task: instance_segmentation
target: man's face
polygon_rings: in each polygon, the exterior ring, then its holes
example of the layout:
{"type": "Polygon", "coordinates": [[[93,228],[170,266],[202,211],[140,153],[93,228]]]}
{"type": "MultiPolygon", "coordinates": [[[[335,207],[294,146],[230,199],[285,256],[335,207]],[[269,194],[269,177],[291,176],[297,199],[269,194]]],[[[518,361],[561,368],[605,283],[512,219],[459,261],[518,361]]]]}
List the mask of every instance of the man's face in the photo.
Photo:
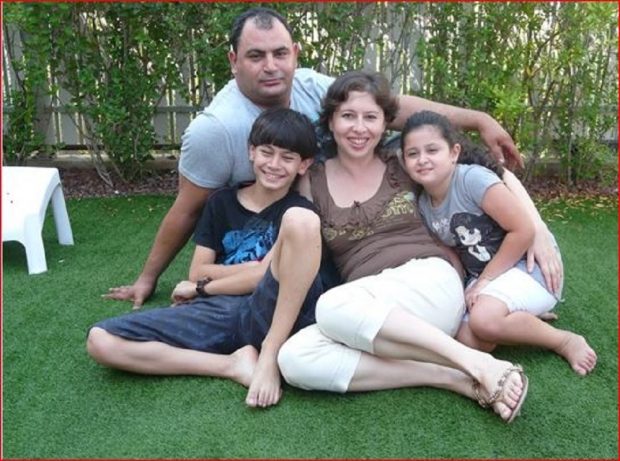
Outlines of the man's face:
{"type": "Polygon", "coordinates": [[[298,46],[294,44],[290,35],[284,26],[274,18],[271,29],[262,29],[257,27],[253,19],[249,19],[243,27],[236,52],[230,51],[229,58],[233,74],[242,93],[256,104],[264,108],[277,106],[288,107],[290,102],[290,97],[294,72],[297,66],[298,46]]]}

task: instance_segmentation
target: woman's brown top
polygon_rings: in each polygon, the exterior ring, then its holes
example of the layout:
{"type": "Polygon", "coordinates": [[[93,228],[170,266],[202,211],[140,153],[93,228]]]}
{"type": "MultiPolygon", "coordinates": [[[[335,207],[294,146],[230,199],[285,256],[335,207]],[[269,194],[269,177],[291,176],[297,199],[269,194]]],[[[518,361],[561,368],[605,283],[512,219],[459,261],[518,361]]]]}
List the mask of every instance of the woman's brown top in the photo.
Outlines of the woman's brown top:
{"type": "Polygon", "coordinates": [[[374,196],[362,203],[354,202],[353,206],[344,208],[337,206],[329,193],[324,163],[314,164],[310,171],[310,181],[312,197],[321,219],[323,237],[332,254],[337,267],[345,281],[351,281],[369,275],[377,274],[384,269],[400,266],[413,258],[439,257],[447,259],[442,250],[434,241],[427,230],[417,210],[411,179],[402,169],[396,156],[386,156],[384,160],[387,165],[382,182],[374,196]]]}

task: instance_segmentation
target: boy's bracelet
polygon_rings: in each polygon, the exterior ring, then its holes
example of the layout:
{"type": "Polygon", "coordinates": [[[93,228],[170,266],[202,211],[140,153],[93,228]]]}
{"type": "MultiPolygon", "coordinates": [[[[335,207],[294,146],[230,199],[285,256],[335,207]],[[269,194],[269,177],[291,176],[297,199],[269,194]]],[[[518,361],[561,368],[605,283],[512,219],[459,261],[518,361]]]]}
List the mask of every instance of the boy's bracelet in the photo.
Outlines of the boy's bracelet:
{"type": "Polygon", "coordinates": [[[205,290],[205,286],[213,280],[209,277],[204,277],[204,278],[197,281],[196,286],[196,291],[199,297],[208,297],[209,295],[205,290]]]}

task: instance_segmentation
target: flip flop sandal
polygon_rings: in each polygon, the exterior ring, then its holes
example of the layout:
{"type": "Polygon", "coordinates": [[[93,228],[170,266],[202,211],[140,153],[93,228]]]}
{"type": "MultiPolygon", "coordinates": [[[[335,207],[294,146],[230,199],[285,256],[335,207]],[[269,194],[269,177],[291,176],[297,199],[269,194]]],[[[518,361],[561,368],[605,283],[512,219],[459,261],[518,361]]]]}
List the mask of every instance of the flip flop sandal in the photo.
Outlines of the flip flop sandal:
{"type": "Polygon", "coordinates": [[[505,384],[508,377],[512,373],[516,372],[520,374],[523,384],[523,389],[520,397],[514,408],[513,408],[509,417],[505,422],[510,423],[518,416],[528,391],[529,381],[521,366],[517,364],[510,367],[504,372],[498,381],[496,388],[488,398],[483,397],[481,390],[481,386],[479,382],[474,380],[472,387],[475,397],[480,406],[484,408],[490,407],[495,403],[500,400],[503,394],[505,384]]]}

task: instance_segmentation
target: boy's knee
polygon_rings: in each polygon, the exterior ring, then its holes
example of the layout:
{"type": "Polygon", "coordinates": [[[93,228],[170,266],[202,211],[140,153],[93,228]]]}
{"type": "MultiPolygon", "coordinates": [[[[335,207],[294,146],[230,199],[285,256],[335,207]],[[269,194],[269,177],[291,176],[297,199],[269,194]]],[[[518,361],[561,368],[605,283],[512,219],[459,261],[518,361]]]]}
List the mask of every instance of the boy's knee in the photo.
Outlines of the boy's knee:
{"type": "Polygon", "coordinates": [[[104,365],[109,364],[109,358],[113,350],[114,344],[114,336],[109,333],[105,330],[99,327],[92,327],[88,334],[86,348],[89,355],[97,362],[104,365]]]}
{"type": "Polygon", "coordinates": [[[301,238],[303,239],[320,238],[320,218],[316,213],[308,209],[300,207],[292,207],[285,212],[282,218],[280,228],[280,234],[286,236],[301,238]]]}

